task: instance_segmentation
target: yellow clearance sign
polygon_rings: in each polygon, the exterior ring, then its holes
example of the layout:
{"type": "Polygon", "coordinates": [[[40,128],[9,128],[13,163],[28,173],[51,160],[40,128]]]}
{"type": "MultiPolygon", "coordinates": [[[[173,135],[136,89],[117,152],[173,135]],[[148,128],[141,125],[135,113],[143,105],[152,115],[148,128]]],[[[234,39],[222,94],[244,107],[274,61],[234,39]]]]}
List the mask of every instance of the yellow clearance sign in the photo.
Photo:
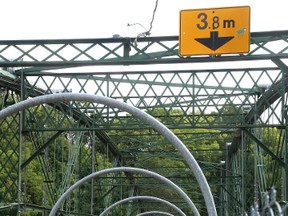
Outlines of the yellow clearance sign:
{"type": "Polygon", "coordinates": [[[242,7],[214,8],[210,9],[184,10],[180,11],[180,25],[179,48],[179,56],[205,55],[227,54],[232,53],[244,53],[249,52],[250,48],[250,6],[244,6],[242,7]]]}

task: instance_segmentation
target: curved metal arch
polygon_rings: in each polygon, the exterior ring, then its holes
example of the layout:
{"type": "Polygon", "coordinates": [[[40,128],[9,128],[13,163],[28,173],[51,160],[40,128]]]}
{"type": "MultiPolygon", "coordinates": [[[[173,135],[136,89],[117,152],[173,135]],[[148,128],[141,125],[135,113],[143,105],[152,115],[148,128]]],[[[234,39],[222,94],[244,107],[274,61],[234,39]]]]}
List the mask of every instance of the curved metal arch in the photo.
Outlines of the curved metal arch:
{"type": "Polygon", "coordinates": [[[168,216],[174,216],[174,215],[167,212],[159,211],[147,211],[149,212],[145,212],[135,215],[138,216],[143,216],[152,214],[156,214],[168,216]]]}
{"type": "Polygon", "coordinates": [[[151,125],[156,130],[166,138],[180,153],[183,157],[194,174],[198,183],[204,198],[208,214],[212,216],[217,215],[215,203],[210,188],[206,179],[199,165],[191,153],[187,148],[175,134],[170,131],[167,127],[148,114],[135,107],[129,105],[123,102],[110,98],[102,96],[98,96],[89,94],[75,93],[61,93],[57,94],[47,95],[40,96],[22,101],[16,104],[10,106],[0,111],[0,120],[10,115],[14,114],[18,112],[37,105],[48,103],[53,103],[63,101],[84,101],[94,103],[99,103],[113,107],[118,108],[127,112],[131,114],[145,122],[151,125]]]}
{"type": "Polygon", "coordinates": [[[252,108],[245,118],[246,122],[250,123],[254,121],[255,119],[254,120],[255,112],[259,117],[267,108],[268,110],[269,106],[267,106],[267,102],[270,106],[272,104],[278,99],[282,96],[282,91],[280,94],[278,90],[284,87],[284,92],[287,93],[288,91],[288,84],[287,86],[288,80],[288,66],[282,62],[279,58],[273,58],[272,61],[283,71],[284,75],[283,79],[280,80],[269,88],[266,92],[265,91],[256,103],[256,106],[252,108]]]}
{"type": "Polygon", "coordinates": [[[187,215],[179,208],[175,205],[166,200],[157,197],[149,196],[135,196],[133,197],[129,197],[118,201],[111,205],[102,212],[99,216],[104,216],[111,210],[119,205],[120,205],[127,202],[137,200],[150,200],[160,202],[167,205],[168,206],[172,208],[180,214],[180,215],[185,216],[187,215]]]}
{"type": "Polygon", "coordinates": [[[151,171],[139,168],[131,167],[113,167],[115,168],[110,168],[93,173],[81,179],[75,183],[63,193],[56,203],[55,204],[50,213],[49,216],[54,216],[56,212],[63,202],[72,192],[72,191],[86,182],[96,177],[98,177],[104,174],[110,173],[113,172],[128,172],[135,173],[146,174],[159,180],[170,186],[177,191],[180,196],[184,199],[195,215],[199,216],[200,215],[197,209],[194,204],[187,195],[184,191],[171,181],[163,176],[151,171]]]}

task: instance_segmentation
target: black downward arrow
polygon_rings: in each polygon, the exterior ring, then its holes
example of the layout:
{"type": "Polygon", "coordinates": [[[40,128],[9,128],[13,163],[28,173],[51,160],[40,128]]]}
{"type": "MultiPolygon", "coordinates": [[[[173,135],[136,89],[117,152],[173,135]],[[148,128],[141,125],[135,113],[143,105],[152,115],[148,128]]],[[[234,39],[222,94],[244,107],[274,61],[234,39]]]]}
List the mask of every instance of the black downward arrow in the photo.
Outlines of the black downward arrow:
{"type": "Polygon", "coordinates": [[[210,37],[208,38],[195,38],[195,40],[207,47],[214,51],[216,50],[228,42],[232,39],[234,38],[234,36],[224,37],[219,37],[218,35],[218,31],[213,31],[211,32],[210,33],[210,37]]]}

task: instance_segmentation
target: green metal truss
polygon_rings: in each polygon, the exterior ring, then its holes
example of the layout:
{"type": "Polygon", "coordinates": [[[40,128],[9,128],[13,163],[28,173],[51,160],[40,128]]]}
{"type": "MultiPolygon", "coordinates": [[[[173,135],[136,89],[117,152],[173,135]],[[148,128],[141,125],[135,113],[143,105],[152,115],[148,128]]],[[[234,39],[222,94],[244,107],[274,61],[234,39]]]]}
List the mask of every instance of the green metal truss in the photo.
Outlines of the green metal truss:
{"type": "Polygon", "coordinates": [[[230,56],[215,56],[215,58],[206,57],[192,58],[180,58],[178,54],[178,37],[174,36],[162,37],[130,38],[81,39],[59,40],[36,40],[0,41],[0,54],[1,66],[6,67],[30,67],[37,66],[37,68],[26,68],[25,71],[38,71],[43,69],[40,67],[68,67],[98,65],[122,65],[175,63],[223,61],[252,60],[261,60],[266,59],[270,60],[272,57],[287,58],[287,31],[280,31],[276,32],[271,32],[251,33],[251,45],[249,54],[238,54],[230,56]],[[269,47],[276,41],[280,42],[280,49],[274,50],[269,47]]]}
{"type": "MultiPolygon", "coordinates": [[[[274,185],[283,185],[283,190],[279,188],[280,199],[287,200],[287,138],[288,31],[251,33],[250,53],[244,54],[188,57],[184,58],[178,56],[178,36],[166,37],[55,40],[0,41],[0,65],[3,69],[0,74],[0,83],[2,98],[2,109],[13,103],[31,97],[58,92],[76,92],[93,94],[110,97],[130,104],[152,115],[173,131],[190,149],[196,157],[204,173],[209,173],[208,181],[211,186],[219,214],[224,215],[239,214],[249,210],[255,201],[261,201],[258,194],[274,185]],[[203,139],[210,144],[217,140],[220,146],[204,149],[194,149],[193,145],[203,139]],[[279,134],[277,140],[273,135],[276,129],[279,134]],[[206,162],[205,157],[212,159],[206,162]]],[[[191,196],[203,214],[205,213],[200,193],[193,182],[195,180],[178,153],[169,147],[164,151],[157,146],[168,145],[151,127],[120,110],[99,104],[72,102],[44,104],[2,121],[1,128],[7,128],[1,134],[1,153],[0,168],[1,176],[8,182],[1,191],[2,205],[0,209],[5,215],[12,207],[6,203],[18,203],[15,208],[24,212],[26,201],[25,194],[19,192],[29,177],[28,169],[36,160],[42,170],[44,193],[42,207],[33,206],[35,210],[45,212],[51,207],[62,191],[74,181],[102,167],[97,164],[99,157],[106,157],[107,166],[135,165],[153,170],[167,176],[167,170],[171,170],[170,178],[179,183],[191,196]],[[69,151],[57,148],[57,144],[67,140],[67,134],[74,134],[76,141],[86,137],[79,149],[67,144],[69,151]],[[46,158],[56,151],[70,158],[65,166],[60,168],[46,158]],[[154,158],[165,158],[175,162],[173,167],[158,166],[148,162],[154,158]],[[63,176],[55,178],[56,169],[63,169],[63,176]],[[25,146],[33,146],[33,152],[25,154],[25,146]],[[91,167],[85,168],[81,166],[87,159],[91,167]],[[126,147],[122,148],[124,142],[126,147]]],[[[146,192],[151,195],[154,189],[163,187],[148,178],[121,175],[109,176],[79,190],[73,197],[90,196],[90,208],[85,210],[85,214],[90,215],[110,205],[118,198],[142,192],[141,185],[151,183],[151,190],[146,192]],[[120,184],[122,194],[116,194],[120,184]],[[134,181],[134,189],[128,186],[134,181]]],[[[73,203],[67,201],[62,212],[82,212],[84,207],[80,201],[73,203]]],[[[174,197],[173,202],[186,207],[179,198],[174,197]]],[[[142,202],[137,204],[146,208],[142,202]]],[[[32,204],[26,211],[33,208],[32,204]]]]}

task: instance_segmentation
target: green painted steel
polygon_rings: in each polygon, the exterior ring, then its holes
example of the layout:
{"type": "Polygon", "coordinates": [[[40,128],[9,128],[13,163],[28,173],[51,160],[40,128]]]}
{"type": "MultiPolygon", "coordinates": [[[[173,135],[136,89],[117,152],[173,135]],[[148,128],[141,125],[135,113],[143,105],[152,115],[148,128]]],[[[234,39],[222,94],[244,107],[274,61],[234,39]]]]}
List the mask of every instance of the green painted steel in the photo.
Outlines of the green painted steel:
{"type": "MultiPolygon", "coordinates": [[[[115,38],[93,39],[78,39],[56,40],[30,40],[0,41],[1,62],[0,66],[7,67],[25,67],[38,66],[45,67],[49,66],[54,67],[69,67],[95,65],[124,65],[147,64],[179,63],[196,62],[204,62],[211,61],[211,57],[189,58],[180,58],[178,55],[178,36],[167,36],[165,37],[156,37],[134,38],[115,38]]],[[[251,44],[250,51],[247,55],[237,54],[232,56],[218,57],[213,58],[212,61],[232,61],[252,59],[256,60],[269,59],[273,56],[288,58],[285,54],[287,47],[286,39],[288,36],[288,31],[277,31],[273,32],[267,32],[251,33],[251,44]],[[281,40],[286,42],[281,49],[276,52],[272,51],[269,47],[269,43],[281,40]]],[[[37,72],[40,69],[34,68],[37,72]]],[[[29,69],[24,69],[30,71],[29,69]]]]}
{"type": "MultiPolygon", "coordinates": [[[[209,173],[208,180],[212,187],[218,210],[223,215],[239,214],[249,210],[256,201],[263,202],[262,198],[258,194],[276,185],[278,199],[287,200],[287,141],[287,112],[288,70],[287,66],[288,48],[288,31],[252,32],[250,53],[212,56],[178,57],[178,36],[134,38],[79,39],[57,40],[34,40],[0,41],[0,77],[1,109],[30,97],[61,92],[87,93],[114,98],[139,108],[155,117],[175,133],[195,154],[203,171],[209,173]],[[197,148],[197,143],[207,142],[207,147],[197,148]]],[[[0,166],[1,180],[5,179],[5,184],[0,187],[0,214],[12,214],[9,209],[29,212],[33,209],[44,212],[51,207],[57,198],[57,190],[68,181],[64,174],[72,167],[67,158],[74,155],[66,149],[73,148],[66,143],[69,132],[75,134],[75,140],[80,139],[80,134],[84,134],[85,144],[80,147],[76,165],[71,173],[73,181],[100,169],[126,164],[150,168],[165,175],[170,172],[169,177],[182,186],[191,194],[194,190],[193,184],[195,180],[187,170],[179,153],[170,149],[164,150],[157,146],[167,145],[167,141],[161,137],[148,125],[117,109],[97,104],[72,102],[42,105],[10,117],[0,122],[1,127],[0,166]],[[25,195],[25,190],[29,190],[29,180],[33,166],[38,167],[43,177],[43,201],[35,205],[25,195]],[[170,164],[165,167],[150,165],[153,158],[163,158],[174,162],[174,167],[170,164]],[[63,170],[63,176],[55,176],[58,170],[63,170]],[[60,160],[64,163],[62,167],[55,162],[60,160]],[[89,168],[84,166],[89,160],[89,168]],[[54,162],[47,159],[55,157],[54,162]]],[[[114,202],[116,196],[123,198],[136,194],[141,185],[152,184],[149,179],[142,178],[125,180],[124,176],[108,176],[100,181],[91,183],[91,195],[85,194],[85,188],[79,190],[63,208],[63,213],[69,212],[79,216],[83,206],[77,195],[90,196],[90,205],[82,215],[95,213],[114,202]],[[132,182],[138,183],[133,190],[127,186],[132,182]],[[120,186],[122,194],[115,194],[120,186]]],[[[193,195],[193,199],[202,202],[201,198],[193,195]]],[[[161,190],[163,186],[155,184],[154,187],[161,190]]],[[[175,198],[174,203],[181,202],[175,198]]],[[[206,210],[199,208],[204,214],[206,210]]]]}

